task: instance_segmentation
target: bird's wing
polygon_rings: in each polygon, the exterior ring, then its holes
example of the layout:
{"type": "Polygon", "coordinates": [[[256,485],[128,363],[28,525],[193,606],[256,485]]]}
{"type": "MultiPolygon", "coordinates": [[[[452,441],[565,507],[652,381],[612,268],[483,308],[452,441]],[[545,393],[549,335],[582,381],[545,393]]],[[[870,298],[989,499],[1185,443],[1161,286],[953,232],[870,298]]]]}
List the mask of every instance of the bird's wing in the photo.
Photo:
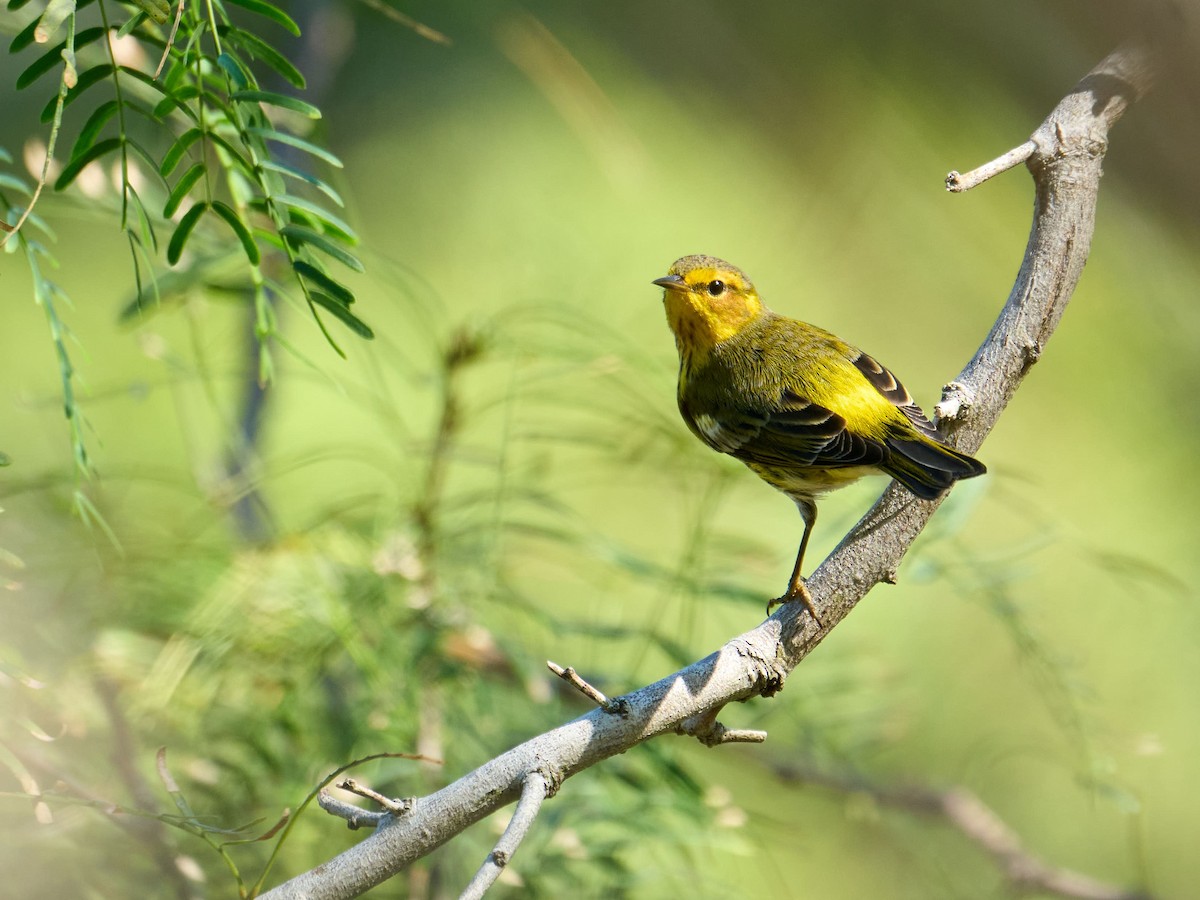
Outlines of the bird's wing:
{"type": "Polygon", "coordinates": [[[688,417],[697,431],[710,446],[746,462],[782,466],[798,465],[831,468],[880,464],[887,454],[882,444],[849,431],[845,419],[827,408],[813,402],[790,390],[785,390],[774,409],[762,412],[736,408],[725,408],[714,414],[702,413],[688,417]]]}
{"type": "Polygon", "coordinates": [[[717,404],[702,412],[691,409],[681,400],[680,408],[697,433],[709,446],[746,462],[780,466],[797,465],[830,468],[881,465],[897,450],[906,456],[920,456],[915,462],[922,468],[941,460],[942,437],[897,378],[885,367],[866,354],[849,347],[846,357],[863,377],[860,388],[847,384],[849,408],[861,405],[873,406],[870,396],[881,397],[901,412],[916,432],[907,438],[898,424],[871,438],[861,433],[864,428],[851,428],[845,417],[803,395],[802,390],[786,389],[769,410],[746,408],[729,404],[717,404]],[[922,437],[939,445],[929,449],[922,437]]]}
{"type": "Polygon", "coordinates": [[[940,443],[943,438],[898,379],[894,376],[892,372],[865,353],[859,351],[858,356],[850,360],[877,391],[899,409],[916,429],[927,437],[940,443]]]}
{"type": "Polygon", "coordinates": [[[942,436],[891,372],[868,355],[861,353],[853,362],[871,384],[903,413],[916,432],[907,434],[895,429],[885,440],[889,458],[881,468],[903,484],[918,497],[933,499],[959,479],[977,476],[986,472],[985,466],[973,458],[946,445],[942,436]]]}

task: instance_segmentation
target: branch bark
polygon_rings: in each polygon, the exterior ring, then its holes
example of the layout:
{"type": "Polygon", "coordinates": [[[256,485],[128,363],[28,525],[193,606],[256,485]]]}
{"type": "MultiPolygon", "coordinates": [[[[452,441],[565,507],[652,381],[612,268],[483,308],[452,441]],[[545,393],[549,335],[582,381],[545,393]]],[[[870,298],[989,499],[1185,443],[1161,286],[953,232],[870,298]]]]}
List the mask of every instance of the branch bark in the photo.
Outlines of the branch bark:
{"type": "MultiPolygon", "coordinates": [[[[354,897],[387,879],[482,818],[517,799],[530,771],[553,771],[565,778],[664,732],[715,734],[717,713],[729,702],[776,693],[792,671],[879,581],[892,581],[903,556],[941,501],[920,501],[894,484],[807,581],[822,623],[818,626],[799,604],[787,604],[756,628],[732,639],[716,652],[682,670],[511,749],[434,794],[416,800],[403,815],[386,817],[373,835],[328,862],[265,894],[274,900],[354,897]]],[[[1063,99],[1031,137],[1034,148],[1026,161],[1036,186],[1033,225],[1017,280],[990,334],[958,378],[947,386],[937,410],[953,443],[972,453],[993,427],[1057,325],[1080,276],[1090,245],[1102,162],[1110,126],[1149,86],[1151,68],[1146,50],[1131,45],[1108,56],[1063,99]]]]}
{"type": "Polygon", "coordinates": [[[526,776],[520,797],[513,815],[502,836],[477,873],[460,897],[460,900],[479,900],[499,877],[528,832],[544,801],[557,790],[557,780],[540,771],[533,771],[526,776]]]}

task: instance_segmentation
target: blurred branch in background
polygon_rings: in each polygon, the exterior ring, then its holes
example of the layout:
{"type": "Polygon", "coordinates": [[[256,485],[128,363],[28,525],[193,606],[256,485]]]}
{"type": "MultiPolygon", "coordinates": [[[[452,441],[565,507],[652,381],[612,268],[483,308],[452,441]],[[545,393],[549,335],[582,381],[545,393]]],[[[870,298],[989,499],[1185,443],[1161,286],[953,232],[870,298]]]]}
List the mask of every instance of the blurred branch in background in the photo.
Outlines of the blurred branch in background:
{"type": "MultiPolygon", "coordinates": [[[[879,581],[894,581],[899,562],[942,501],[917,501],[894,484],[808,580],[821,623],[789,604],[754,630],[733,639],[717,652],[678,672],[513,748],[434,794],[414,800],[400,815],[389,815],[370,838],[268,893],[279,900],[353,897],[382,882],[497,809],[523,796],[522,812],[538,809],[528,792],[550,787],[533,773],[547,773],[553,785],[653,737],[681,730],[702,739],[727,732],[715,718],[728,703],[777,693],[793,670],[879,581]]],[[[947,387],[939,412],[954,442],[973,453],[990,432],[1055,329],[1079,279],[1090,249],[1101,170],[1109,128],[1148,87],[1152,64],[1147,48],[1131,44],[1108,55],[1063,99],[1031,137],[1036,149],[1028,161],[1036,192],[1033,226],[1017,281],[990,334],[960,376],[947,387]]],[[[980,840],[989,823],[978,808],[959,802],[945,813],[980,840]]],[[[985,844],[1006,867],[1032,860],[1017,855],[1011,841],[993,837],[985,844]]],[[[1037,872],[1045,887],[1064,874],[1042,869],[1037,872]]]]}
{"type": "Polygon", "coordinates": [[[955,829],[989,856],[1003,875],[1009,889],[1017,896],[1034,893],[1048,894],[1073,900],[1150,900],[1150,893],[1116,887],[1069,869],[1050,866],[1023,846],[1020,836],[974,793],[962,787],[937,790],[929,787],[886,785],[872,782],[865,778],[837,774],[812,767],[785,765],[776,770],[781,781],[809,785],[855,796],[862,796],[879,805],[896,809],[911,815],[936,817],[955,829]]]}
{"type": "MultiPolygon", "coordinates": [[[[258,484],[260,442],[267,415],[269,386],[260,376],[259,365],[261,336],[258,332],[260,313],[252,302],[244,307],[244,365],[240,406],[226,456],[224,477],[230,482],[231,512],[236,532],[241,539],[253,542],[265,541],[275,535],[276,530],[269,504],[258,484]]],[[[293,3],[292,14],[300,28],[299,45],[295,55],[296,68],[304,74],[306,98],[317,107],[324,107],[343,61],[353,46],[353,23],[344,5],[317,2],[293,3]]],[[[280,161],[296,171],[301,171],[306,161],[304,152],[295,147],[283,144],[276,152],[280,161]]],[[[275,286],[267,286],[264,299],[276,320],[283,314],[275,286]]],[[[277,92],[287,87],[286,78],[270,71],[265,84],[277,92]]]]}

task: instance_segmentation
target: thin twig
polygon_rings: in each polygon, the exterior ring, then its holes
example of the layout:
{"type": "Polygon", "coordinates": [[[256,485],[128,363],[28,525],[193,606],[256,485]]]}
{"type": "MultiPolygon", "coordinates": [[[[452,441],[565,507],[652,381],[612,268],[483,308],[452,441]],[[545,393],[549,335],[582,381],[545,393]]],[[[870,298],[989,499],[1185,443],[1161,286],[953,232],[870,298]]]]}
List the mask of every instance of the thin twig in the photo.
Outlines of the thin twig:
{"type": "Polygon", "coordinates": [[[1035,142],[1031,139],[995,159],[964,174],[955,170],[948,173],[945,180],[946,189],[951,192],[960,193],[977,186],[987,180],[1027,161],[1037,149],[1035,142]]]}
{"type": "Polygon", "coordinates": [[[552,661],[546,660],[547,667],[556,675],[571,685],[608,714],[627,715],[627,703],[622,699],[611,700],[601,692],[577,674],[573,667],[562,667],[552,661]]]}
{"type": "Polygon", "coordinates": [[[746,729],[730,729],[717,720],[720,709],[714,709],[684,721],[677,727],[676,732],[681,735],[692,736],[706,746],[713,747],[731,743],[764,743],[767,738],[767,731],[746,729]]]}
{"type": "MultiPolygon", "coordinates": [[[[447,478],[455,459],[463,425],[462,408],[462,378],[467,367],[483,354],[485,347],[479,335],[465,324],[455,332],[441,354],[440,383],[440,411],[428,459],[428,465],[422,490],[411,511],[416,531],[416,553],[420,566],[419,574],[408,596],[409,607],[423,610],[442,599],[440,571],[442,531],[441,516],[444,510],[447,478]]],[[[428,677],[418,679],[420,686],[417,696],[417,749],[426,755],[443,756],[444,701],[439,679],[431,671],[428,677]]],[[[439,861],[434,860],[410,868],[408,874],[408,894],[411,900],[427,900],[431,895],[430,884],[438,879],[439,861]]],[[[433,774],[427,767],[419,773],[425,786],[432,790],[435,785],[433,774]]],[[[433,625],[436,630],[443,626],[433,625]]]]}
{"type": "Polygon", "coordinates": [[[365,827],[372,828],[376,827],[388,814],[384,812],[365,810],[359,807],[336,798],[327,791],[323,790],[318,793],[317,801],[320,808],[331,814],[346,820],[348,829],[354,830],[365,827]]]}
{"type": "Polygon", "coordinates": [[[174,21],[164,48],[162,56],[154,73],[153,77],[156,82],[159,78],[171,51],[174,45],[184,9],[185,0],[178,0],[174,21]]]}
{"type": "Polygon", "coordinates": [[[394,815],[399,815],[408,811],[412,806],[413,801],[409,799],[390,798],[350,778],[345,778],[335,786],[339,788],[374,801],[388,812],[394,815]]]}
{"type": "Polygon", "coordinates": [[[952,381],[943,386],[941,399],[935,408],[935,420],[938,424],[951,422],[965,414],[973,404],[975,399],[973,391],[967,386],[957,381],[952,381]]]}
{"type": "Polygon", "coordinates": [[[556,791],[559,779],[550,779],[542,770],[533,770],[526,775],[519,800],[512,817],[494,848],[460,896],[460,900],[480,900],[510,861],[528,832],[544,801],[556,791]]]}
{"type": "Polygon", "coordinates": [[[816,785],[846,793],[865,795],[880,804],[918,815],[939,817],[966,837],[992,858],[1014,891],[1021,893],[1043,892],[1072,900],[1150,900],[1149,893],[1114,886],[1069,869],[1050,866],[1023,846],[1019,836],[1002,818],[973,792],[963,787],[940,790],[924,787],[899,787],[876,784],[862,778],[831,773],[812,768],[788,766],[777,769],[782,779],[816,785]]]}
{"type": "Polygon", "coordinates": [[[452,44],[452,40],[442,33],[416,20],[397,10],[381,0],[361,0],[367,7],[404,26],[409,28],[422,37],[433,42],[448,46],[452,44]]]}

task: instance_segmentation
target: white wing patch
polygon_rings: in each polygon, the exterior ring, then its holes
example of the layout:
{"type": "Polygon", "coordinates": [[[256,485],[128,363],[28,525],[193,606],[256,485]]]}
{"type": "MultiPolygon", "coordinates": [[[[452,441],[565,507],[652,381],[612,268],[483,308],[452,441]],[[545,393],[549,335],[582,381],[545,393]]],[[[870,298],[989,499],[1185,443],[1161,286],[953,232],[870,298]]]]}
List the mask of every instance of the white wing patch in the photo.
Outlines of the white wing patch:
{"type": "Polygon", "coordinates": [[[719,452],[732,453],[741,447],[750,435],[733,431],[723,426],[719,421],[709,414],[698,414],[693,420],[697,428],[711,447],[719,452]]]}

